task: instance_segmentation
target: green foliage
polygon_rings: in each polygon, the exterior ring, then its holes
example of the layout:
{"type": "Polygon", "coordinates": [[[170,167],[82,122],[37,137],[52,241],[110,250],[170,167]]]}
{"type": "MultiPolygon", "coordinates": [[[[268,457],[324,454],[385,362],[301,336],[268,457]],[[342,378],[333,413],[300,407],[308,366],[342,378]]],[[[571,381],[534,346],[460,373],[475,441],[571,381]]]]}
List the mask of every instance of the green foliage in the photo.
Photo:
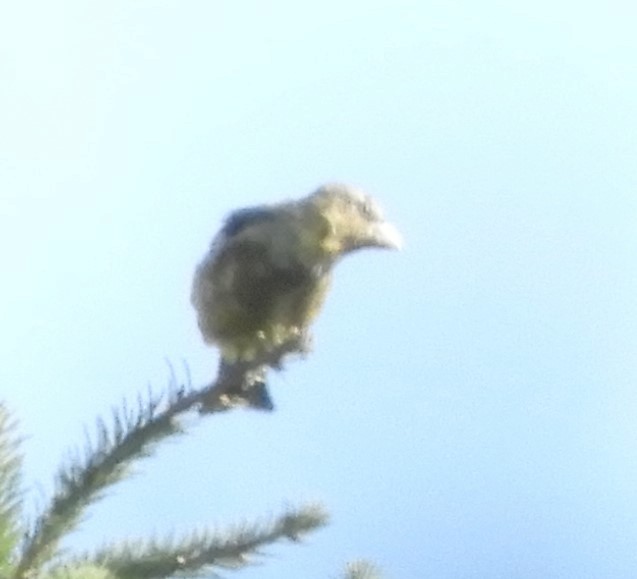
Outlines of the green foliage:
{"type": "Polygon", "coordinates": [[[380,571],[376,566],[365,560],[358,560],[349,563],[346,568],[344,579],[383,579],[380,571]]]}
{"type": "Polygon", "coordinates": [[[54,570],[47,574],[47,579],[121,579],[117,575],[102,567],[91,565],[78,565],[76,566],[65,566],[54,570]]]}
{"type": "Polygon", "coordinates": [[[192,576],[207,571],[211,571],[211,567],[236,569],[250,565],[260,553],[259,549],[282,539],[297,541],[305,534],[325,525],[327,521],[327,514],[320,505],[308,505],[296,510],[291,510],[268,522],[244,525],[222,532],[207,530],[195,533],[178,540],[172,539],[130,542],[107,546],[90,555],[84,555],[83,559],[92,562],[110,570],[120,579],[152,579],[162,577],[192,576]]]}
{"type": "Polygon", "coordinates": [[[21,476],[22,457],[19,453],[19,440],[14,436],[15,424],[4,405],[0,404],[0,577],[6,576],[9,572],[11,559],[16,549],[20,535],[20,518],[22,493],[20,484],[21,476]]]}
{"type": "Polygon", "coordinates": [[[21,559],[16,574],[16,578],[26,577],[30,571],[41,568],[54,557],[61,538],[72,531],[78,524],[87,507],[102,497],[105,489],[124,479],[129,473],[132,463],[151,454],[159,442],[173,435],[181,433],[181,428],[175,418],[174,409],[180,399],[180,392],[173,389],[168,398],[167,408],[160,410],[161,398],[149,395],[145,401],[140,396],[136,410],[131,410],[125,405],[113,413],[113,423],[110,428],[102,419],[98,420],[96,443],[88,440],[83,453],[75,452],[60,468],[55,478],[55,493],[49,505],[37,517],[25,540],[21,559]]]}
{"type": "MultiPolygon", "coordinates": [[[[153,454],[160,443],[183,433],[186,425],[181,416],[197,407],[206,406],[202,418],[234,407],[224,402],[229,381],[222,375],[216,383],[199,390],[175,386],[175,378],[165,395],[140,397],[132,410],[125,404],[114,412],[110,423],[98,419],[96,437],[88,438],[83,449],[71,453],[56,473],[53,496],[29,525],[22,519],[21,458],[14,422],[4,406],[0,403],[0,579],[154,579],[214,577],[219,569],[238,569],[258,562],[264,548],[282,540],[298,542],[307,534],[327,525],[328,516],[322,505],[310,504],[289,510],[269,520],[236,526],[227,530],[204,529],[179,538],[149,539],[108,544],[91,553],[63,555],[59,547],[61,540],[79,525],[88,508],[103,497],[109,488],[129,476],[136,462],[153,454]]],[[[348,566],[346,579],[379,579],[372,567],[358,562],[348,566]]]]}
{"type": "Polygon", "coordinates": [[[320,505],[308,505],[292,509],[266,522],[241,525],[224,532],[207,528],[178,539],[144,540],[108,545],[89,554],[62,556],[59,546],[61,540],[79,525],[88,507],[103,497],[107,489],[129,476],[135,463],[153,453],[161,442],[185,432],[180,416],[202,402],[202,397],[220,396],[213,385],[197,391],[173,385],[165,395],[140,397],[135,408],[131,409],[126,404],[114,411],[111,424],[98,420],[95,440],[88,438],[83,451],[74,451],[56,473],[53,496],[29,526],[20,521],[22,495],[20,485],[21,457],[18,453],[18,441],[13,435],[14,423],[4,407],[0,404],[0,579],[155,579],[175,577],[214,576],[214,569],[243,567],[254,563],[263,548],[283,539],[298,541],[306,534],[327,524],[328,515],[320,505]]]}

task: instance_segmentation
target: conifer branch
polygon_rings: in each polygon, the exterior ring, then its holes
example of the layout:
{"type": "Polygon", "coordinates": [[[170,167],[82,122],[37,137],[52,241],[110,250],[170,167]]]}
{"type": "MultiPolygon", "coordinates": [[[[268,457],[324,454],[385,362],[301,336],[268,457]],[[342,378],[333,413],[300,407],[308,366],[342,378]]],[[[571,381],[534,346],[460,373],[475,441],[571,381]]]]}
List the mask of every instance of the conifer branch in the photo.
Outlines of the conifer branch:
{"type": "Polygon", "coordinates": [[[345,574],[343,579],[382,579],[382,575],[379,569],[371,563],[365,560],[356,560],[347,564],[345,574]]]}
{"type": "Polygon", "coordinates": [[[20,441],[14,434],[15,423],[4,405],[0,402],[0,577],[7,576],[11,558],[17,546],[20,533],[20,526],[19,517],[21,513],[22,499],[21,477],[22,455],[18,453],[20,441]]]}
{"type": "Polygon", "coordinates": [[[107,570],[120,579],[161,579],[180,576],[215,576],[212,567],[236,569],[256,563],[254,557],[260,555],[261,548],[286,538],[293,541],[300,541],[303,535],[327,524],[328,515],[320,505],[308,505],[301,508],[288,511],[271,522],[240,526],[223,533],[207,530],[192,534],[180,540],[167,539],[159,541],[138,541],[106,546],[92,555],[85,555],[67,564],[74,567],[79,563],[100,567],[107,570]]]}
{"type": "Polygon", "coordinates": [[[136,409],[131,409],[124,403],[121,409],[113,411],[112,426],[108,426],[102,419],[98,419],[96,442],[88,437],[84,451],[73,453],[56,474],[54,495],[48,507],[36,519],[23,544],[22,554],[14,578],[19,579],[26,578],[31,570],[40,568],[54,556],[60,539],[76,527],[87,507],[103,496],[105,490],[127,476],[132,462],[150,455],[159,442],[172,435],[181,433],[182,429],[176,418],[175,410],[183,396],[183,391],[172,388],[168,395],[166,409],[159,411],[163,397],[149,393],[147,400],[139,396],[136,409]]]}
{"type": "Polygon", "coordinates": [[[57,568],[46,574],[46,579],[121,579],[106,568],[93,565],[80,564],[75,566],[62,566],[57,568]]]}
{"type": "Polygon", "coordinates": [[[127,477],[133,461],[150,456],[160,442],[184,431],[178,417],[198,407],[206,414],[226,411],[238,405],[250,406],[263,409],[272,407],[266,387],[264,364],[279,367],[284,354],[300,352],[306,343],[305,337],[300,336],[294,340],[284,344],[267,358],[232,364],[221,364],[217,379],[212,384],[200,389],[176,384],[175,375],[171,372],[171,383],[165,396],[149,393],[147,398],[138,397],[137,407],[132,409],[124,402],[121,408],[113,410],[112,425],[108,425],[98,418],[96,442],[88,436],[84,452],[75,452],[60,469],[55,477],[55,491],[48,507],[38,516],[24,540],[20,559],[13,579],[25,579],[31,571],[39,569],[54,557],[61,538],[78,525],[87,507],[101,498],[106,489],[127,477]]]}

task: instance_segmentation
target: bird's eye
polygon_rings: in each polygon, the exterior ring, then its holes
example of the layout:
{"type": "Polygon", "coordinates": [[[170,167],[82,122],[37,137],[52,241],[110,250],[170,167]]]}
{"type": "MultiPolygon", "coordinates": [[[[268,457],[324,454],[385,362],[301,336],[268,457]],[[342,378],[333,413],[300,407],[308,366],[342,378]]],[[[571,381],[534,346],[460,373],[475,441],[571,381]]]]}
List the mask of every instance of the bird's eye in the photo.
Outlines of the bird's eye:
{"type": "Polygon", "coordinates": [[[366,198],[363,203],[361,209],[363,214],[367,219],[372,220],[381,220],[381,213],[379,208],[373,200],[369,198],[366,198]]]}

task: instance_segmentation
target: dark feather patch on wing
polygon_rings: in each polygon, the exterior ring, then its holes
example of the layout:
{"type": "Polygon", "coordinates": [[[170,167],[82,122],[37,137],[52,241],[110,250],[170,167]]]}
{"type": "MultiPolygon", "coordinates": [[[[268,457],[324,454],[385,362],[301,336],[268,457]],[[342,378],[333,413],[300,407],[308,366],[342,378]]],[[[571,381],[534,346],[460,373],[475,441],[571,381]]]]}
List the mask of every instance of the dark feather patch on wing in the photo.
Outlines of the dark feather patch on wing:
{"type": "Polygon", "coordinates": [[[314,273],[303,264],[298,262],[291,262],[285,267],[279,266],[272,262],[268,248],[259,243],[248,240],[238,240],[229,244],[226,251],[220,255],[218,263],[220,268],[226,267],[234,267],[233,286],[232,292],[244,308],[253,311],[254,317],[269,312],[269,307],[277,301],[277,296],[283,296],[306,284],[312,283],[314,279],[314,273]]]}
{"type": "Polygon", "coordinates": [[[227,237],[231,237],[238,234],[249,225],[260,222],[269,221],[276,219],[277,214],[276,210],[264,205],[260,206],[241,209],[234,212],[228,216],[220,232],[227,237]]]}

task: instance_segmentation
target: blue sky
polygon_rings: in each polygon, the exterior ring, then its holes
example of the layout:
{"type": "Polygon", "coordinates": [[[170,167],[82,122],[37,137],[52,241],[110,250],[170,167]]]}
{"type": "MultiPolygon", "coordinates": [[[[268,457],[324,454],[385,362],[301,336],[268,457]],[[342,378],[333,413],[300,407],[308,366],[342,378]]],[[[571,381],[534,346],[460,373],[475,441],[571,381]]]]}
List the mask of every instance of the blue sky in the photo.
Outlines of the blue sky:
{"type": "Polygon", "coordinates": [[[67,546],[82,549],[109,539],[251,519],[306,500],[322,500],[334,521],[304,545],[275,548],[263,566],[242,572],[244,578],[334,578],[348,559],[368,556],[394,578],[634,578],[637,574],[637,232],[637,98],[635,9],[631,2],[346,2],[148,1],[96,3],[67,1],[7,3],[0,18],[0,253],[4,271],[0,305],[1,396],[20,417],[27,455],[27,483],[34,499],[48,493],[50,475],[68,447],[81,442],[85,425],[150,384],[160,390],[168,379],[167,357],[181,376],[185,360],[197,385],[211,379],[217,355],[202,345],[188,298],[192,272],[224,215],[236,207],[303,195],[322,182],[336,179],[356,183],[376,196],[407,239],[403,253],[362,253],[340,264],[328,302],[315,328],[315,352],[271,380],[278,411],[271,415],[239,412],[205,421],[142,466],[141,473],[102,501],[67,546]]]}

